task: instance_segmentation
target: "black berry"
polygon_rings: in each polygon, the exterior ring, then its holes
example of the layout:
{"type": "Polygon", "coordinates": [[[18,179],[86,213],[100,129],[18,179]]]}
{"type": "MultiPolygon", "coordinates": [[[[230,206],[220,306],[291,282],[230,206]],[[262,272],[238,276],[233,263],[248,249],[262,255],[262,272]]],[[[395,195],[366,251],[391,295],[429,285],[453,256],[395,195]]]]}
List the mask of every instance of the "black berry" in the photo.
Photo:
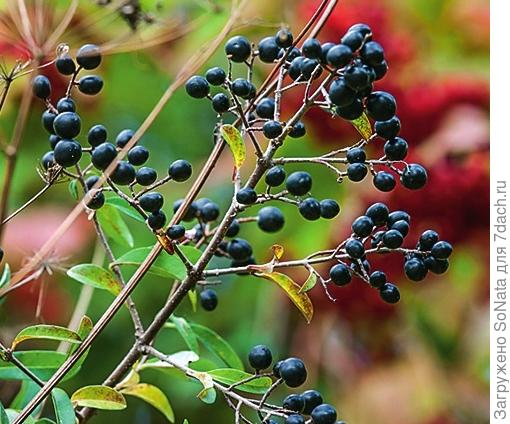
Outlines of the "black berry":
{"type": "Polygon", "coordinates": [[[385,232],[382,238],[383,245],[391,249],[395,249],[401,246],[404,240],[404,239],[402,235],[399,231],[391,229],[385,232]]]}
{"type": "Polygon", "coordinates": [[[321,217],[327,219],[331,219],[335,217],[339,214],[340,210],[340,207],[338,203],[333,199],[325,199],[320,202],[320,211],[321,217]]]}
{"type": "Polygon", "coordinates": [[[395,137],[399,134],[401,127],[401,123],[399,117],[394,116],[388,120],[384,121],[376,121],[374,125],[375,131],[379,136],[385,139],[390,139],[395,137]]]}
{"type": "Polygon", "coordinates": [[[428,177],[425,168],[418,164],[409,164],[404,170],[402,174],[400,179],[404,187],[408,188],[413,190],[420,189],[425,186],[428,177]]]}
{"type": "Polygon", "coordinates": [[[76,137],[80,133],[81,127],[81,119],[76,113],[72,112],[65,112],[57,115],[53,122],[53,127],[55,132],[59,137],[64,138],[70,139],[76,137]]]}
{"type": "Polygon", "coordinates": [[[74,112],[76,111],[76,107],[75,103],[71,98],[67,97],[62,97],[64,98],[59,99],[56,106],[59,113],[68,112],[74,112]]]}
{"type": "Polygon", "coordinates": [[[55,65],[59,73],[63,75],[72,75],[76,70],[76,66],[73,60],[69,54],[65,54],[57,58],[55,65]]]}
{"type": "Polygon", "coordinates": [[[369,282],[371,286],[375,288],[379,288],[383,287],[384,284],[386,284],[387,280],[385,273],[381,271],[375,271],[370,275],[369,280],[369,282]]]}
{"type": "Polygon", "coordinates": [[[363,180],[364,179],[368,172],[368,168],[364,164],[360,163],[352,163],[354,164],[349,164],[347,168],[347,175],[349,179],[350,180],[354,182],[359,182],[363,180]]]}
{"type": "Polygon", "coordinates": [[[247,187],[249,188],[243,188],[238,191],[236,195],[236,200],[241,204],[245,205],[249,205],[255,203],[257,200],[257,194],[255,190],[251,188],[247,187]]]}
{"type": "Polygon", "coordinates": [[[304,411],[303,410],[305,406],[305,401],[302,395],[296,394],[291,394],[284,398],[284,399],[282,403],[283,408],[287,410],[296,412],[300,413],[304,411]]]}
{"type": "Polygon", "coordinates": [[[289,192],[290,193],[296,196],[300,196],[304,195],[310,191],[312,186],[312,179],[309,173],[302,171],[298,171],[289,175],[286,181],[286,187],[289,192]]]}
{"type": "Polygon", "coordinates": [[[188,95],[194,98],[204,98],[209,94],[210,88],[208,81],[204,77],[200,76],[193,76],[185,83],[185,89],[188,95]]]}
{"type": "Polygon", "coordinates": [[[76,59],[79,65],[83,68],[87,70],[95,69],[101,62],[101,55],[99,47],[95,45],[91,44],[86,44],[79,49],[77,53],[76,59]]]}
{"type": "Polygon", "coordinates": [[[218,86],[223,84],[225,82],[226,78],[226,74],[224,70],[219,67],[215,67],[208,70],[205,75],[206,80],[212,85],[218,86]]]}
{"type": "Polygon", "coordinates": [[[367,216],[360,216],[354,221],[352,225],[352,229],[353,233],[359,237],[363,238],[367,237],[371,234],[374,227],[374,224],[371,218],[367,216]]]}
{"type": "Polygon", "coordinates": [[[318,391],[314,390],[306,390],[302,395],[302,396],[304,400],[304,408],[302,412],[307,415],[308,415],[312,412],[314,408],[322,404],[323,403],[323,399],[321,395],[318,391]]]}
{"type": "Polygon", "coordinates": [[[300,203],[298,208],[300,213],[305,219],[310,220],[316,220],[320,218],[321,214],[321,207],[319,201],[311,197],[304,200],[300,203]]]}
{"type": "Polygon", "coordinates": [[[157,173],[153,168],[147,167],[143,167],[139,169],[138,169],[136,173],[135,178],[137,183],[143,186],[148,186],[152,184],[156,181],[157,177],[157,173]]]}
{"type": "Polygon", "coordinates": [[[284,182],[286,175],[286,173],[283,167],[279,166],[274,166],[267,171],[265,178],[265,182],[268,186],[273,187],[279,186],[284,182]]]}
{"type": "Polygon", "coordinates": [[[223,93],[219,93],[215,95],[214,95],[212,99],[212,106],[215,111],[220,114],[228,111],[230,107],[231,106],[229,97],[223,93]]]}
{"type": "Polygon", "coordinates": [[[117,153],[115,146],[110,143],[106,142],[101,144],[94,148],[92,152],[91,159],[94,166],[99,169],[105,170],[116,157],[117,153]]]}
{"type": "Polygon", "coordinates": [[[388,208],[385,204],[381,203],[375,203],[369,207],[366,211],[365,215],[371,218],[375,226],[380,226],[385,224],[388,218],[389,212],[388,208]]]}
{"type": "Polygon", "coordinates": [[[281,135],[283,131],[283,128],[280,122],[271,120],[272,121],[267,121],[263,126],[263,133],[266,138],[270,139],[274,139],[281,135]]]}
{"type": "Polygon", "coordinates": [[[305,382],[307,377],[307,373],[306,368],[302,360],[295,358],[288,358],[281,363],[279,367],[279,373],[281,377],[284,381],[287,386],[292,387],[297,387],[301,385],[305,382]]]}
{"type": "Polygon", "coordinates": [[[419,241],[419,249],[423,251],[430,251],[434,244],[439,241],[439,236],[437,232],[433,230],[425,230],[421,235],[419,241]]]}
{"type": "Polygon", "coordinates": [[[400,299],[400,293],[398,287],[391,283],[385,283],[381,288],[379,292],[380,293],[380,297],[386,302],[392,304],[397,303],[400,299]]]}
{"type": "Polygon", "coordinates": [[[316,39],[312,38],[307,40],[303,43],[302,49],[303,55],[308,58],[314,59],[318,59],[321,57],[322,53],[322,48],[321,43],[316,39]]]}
{"type": "Polygon", "coordinates": [[[337,413],[334,407],[328,404],[322,404],[313,409],[311,415],[313,424],[335,424],[337,417],[337,413]]]}
{"type": "Polygon", "coordinates": [[[396,102],[393,96],[386,92],[381,91],[377,91],[372,93],[367,99],[367,112],[370,117],[377,121],[384,121],[388,120],[394,116],[396,111],[396,102]]]}
{"type": "Polygon", "coordinates": [[[212,311],[217,308],[218,303],[218,299],[217,295],[215,291],[211,289],[204,289],[200,294],[200,303],[203,309],[207,311],[212,311]]]}
{"type": "Polygon", "coordinates": [[[418,282],[423,280],[426,276],[428,271],[427,267],[424,262],[424,261],[418,258],[411,258],[405,262],[404,266],[404,270],[406,275],[410,280],[418,282]]]}
{"type": "Polygon", "coordinates": [[[340,45],[336,45],[329,50],[326,57],[327,61],[331,65],[336,68],[342,68],[349,64],[352,58],[352,50],[347,46],[343,44],[338,44],[340,45]]]}
{"type": "Polygon", "coordinates": [[[261,61],[266,63],[270,63],[274,62],[277,58],[280,51],[280,48],[277,43],[275,37],[266,37],[261,40],[258,45],[259,57],[261,61]]]}
{"type": "Polygon", "coordinates": [[[32,86],[33,94],[37,97],[44,100],[48,98],[51,94],[51,85],[49,79],[43,75],[39,75],[34,78],[32,82],[32,86]]]}
{"type": "Polygon", "coordinates": [[[163,211],[160,210],[155,213],[151,213],[148,217],[147,222],[150,228],[154,230],[158,230],[165,226],[166,221],[166,217],[163,211]]]}
{"type": "Polygon", "coordinates": [[[444,260],[449,258],[453,250],[452,245],[449,243],[445,241],[439,241],[432,246],[431,251],[431,255],[436,259],[440,259],[444,260]]]}
{"type": "Polygon", "coordinates": [[[351,274],[349,269],[344,263],[340,263],[335,265],[330,269],[329,273],[331,280],[335,285],[342,286],[350,283],[351,279],[351,274]]]}
{"type": "Polygon", "coordinates": [[[364,256],[365,252],[363,244],[358,240],[356,239],[350,239],[346,242],[345,246],[345,250],[346,252],[351,258],[356,259],[360,259],[364,256]]]}
{"type": "Polygon", "coordinates": [[[177,240],[182,238],[185,234],[185,227],[181,225],[177,224],[176,225],[172,225],[167,229],[166,233],[169,238],[173,240],[177,240]]]}
{"type": "Polygon", "coordinates": [[[352,148],[347,151],[346,158],[349,163],[364,163],[366,159],[366,153],[364,149],[357,147],[353,148],[352,148]]]}
{"type": "Polygon", "coordinates": [[[130,129],[123,129],[117,136],[115,142],[116,140],[116,145],[121,148],[122,148],[128,144],[128,143],[132,138],[134,134],[134,131],[130,129]]]}
{"type": "Polygon", "coordinates": [[[383,192],[388,192],[394,189],[396,185],[396,181],[392,174],[384,171],[379,171],[381,172],[377,172],[373,179],[373,183],[375,187],[379,190],[383,192]]]}
{"type": "Polygon", "coordinates": [[[238,63],[246,61],[249,57],[251,53],[251,46],[249,41],[245,37],[241,36],[235,36],[228,40],[225,46],[225,52],[233,62],[238,62],[238,63]]]}
{"type": "Polygon", "coordinates": [[[175,181],[179,182],[183,182],[189,179],[192,174],[192,166],[188,161],[180,159],[182,160],[177,160],[172,163],[169,167],[168,171],[168,175],[175,181]]]}
{"type": "Polygon", "coordinates": [[[135,180],[136,172],[135,168],[129,162],[125,161],[120,161],[117,165],[110,178],[115,184],[122,185],[129,185],[135,180]]]}
{"type": "Polygon", "coordinates": [[[331,102],[337,106],[342,107],[346,107],[350,105],[355,101],[357,96],[356,91],[349,87],[346,82],[344,78],[336,78],[331,84],[329,88],[328,94],[331,102]]]}
{"type": "Polygon", "coordinates": [[[107,140],[107,130],[103,125],[99,124],[97,124],[90,128],[87,137],[88,142],[91,146],[95,147],[103,143],[107,140]]]}
{"type": "Polygon", "coordinates": [[[164,198],[160,193],[156,192],[150,192],[142,195],[139,199],[139,203],[141,208],[147,212],[156,212],[162,208],[164,202],[164,198]]]}
{"type": "Polygon", "coordinates": [[[227,253],[235,260],[239,261],[243,261],[247,259],[252,255],[253,251],[251,246],[246,240],[242,239],[235,238],[230,241],[227,246],[227,253]]]}
{"type": "Polygon", "coordinates": [[[278,208],[272,206],[268,206],[261,209],[258,213],[257,222],[260,229],[266,232],[270,233],[279,231],[284,225],[285,221],[284,217],[282,213],[278,208]]]}
{"type": "Polygon", "coordinates": [[[56,144],[54,151],[54,156],[55,162],[64,167],[69,167],[77,164],[82,156],[82,149],[80,144],[74,140],[63,139],[56,144]]]}
{"type": "Polygon", "coordinates": [[[407,155],[408,147],[408,143],[403,139],[399,137],[394,138],[390,139],[385,143],[384,148],[384,152],[388,160],[396,161],[405,159],[407,155]]]}
{"type": "Polygon", "coordinates": [[[102,78],[96,75],[88,75],[90,76],[85,76],[81,78],[78,82],[78,90],[84,94],[90,95],[94,95],[98,94],[101,90],[104,84],[102,78]]]}
{"type": "Polygon", "coordinates": [[[254,369],[258,371],[263,370],[269,368],[272,362],[272,354],[270,350],[267,346],[263,345],[257,345],[252,348],[249,353],[248,358],[250,364],[254,369]]]}
{"type": "Polygon", "coordinates": [[[149,156],[149,150],[142,146],[136,146],[129,150],[129,151],[127,155],[128,161],[133,165],[139,166],[142,165],[148,160],[149,156]]]}

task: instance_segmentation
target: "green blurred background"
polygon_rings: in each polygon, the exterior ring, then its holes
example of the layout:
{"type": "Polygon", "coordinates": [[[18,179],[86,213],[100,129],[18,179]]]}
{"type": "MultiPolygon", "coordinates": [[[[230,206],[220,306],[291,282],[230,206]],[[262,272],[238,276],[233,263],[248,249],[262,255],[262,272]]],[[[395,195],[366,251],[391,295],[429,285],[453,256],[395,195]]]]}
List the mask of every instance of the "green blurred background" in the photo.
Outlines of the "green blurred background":
{"type": "MultiPolygon", "coordinates": [[[[336,292],[337,303],[329,302],[319,286],[312,293],[316,313],[312,324],[308,326],[284,296],[268,282],[250,277],[227,277],[218,288],[220,303],[215,313],[195,312],[184,302],[176,314],[206,325],[224,336],[244,359],[252,344],[270,344],[275,357],[301,356],[310,370],[306,386],[319,388],[348,423],[454,424],[488,422],[488,236],[488,104],[489,14],[487,1],[479,0],[341,0],[319,39],[334,42],[355,22],[367,22],[386,51],[391,70],[379,86],[392,92],[398,100],[403,136],[409,141],[412,159],[427,165],[431,181],[423,191],[410,193],[399,187],[391,194],[376,193],[369,182],[336,184],[331,173],[316,166],[308,169],[314,176],[314,197],[337,199],[343,208],[339,219],[304,223],[295,208],[284,208],[287,226],[277,235],[263,234],[254,226],[244,226],[240,235],[253,243],[257,261],[269,260],[272,243],[284,245],[286,258],[297,258],[333,245],[348,234],[350,223],[373,201],[386,201],[392,208],[408,210],[413,216],[411,241],[429,226],[456,245],[449,272],[416,285],[404,279],[401,257],[372,264],[385,270],[400,287],[404,297],[397,306],[384,305],[375,292],[358,281],[336,292]]],[[[134,32],[113,4],[103,8],[92,1],[80,0],[74,19],[59,40],[74,49],[89,41],[104,46],[109,51],[98,71],[106,82],[100,97],[79,98],[78,109],[86,128],[100,122],[113,134],[140,125],[189,56],[217,35],[229,17],[230,2],[209,0],[141,1],[142,10],[152,16],[151,23],[139,21],[134,32]]],[[[211,148],[215,116],[208,103],[189,99],[180,88],[141,140],[152,152],[149,164],[162,174],[173,160],[183,157],[193,162],[196,174],[211,148]]],[[[0,340],[9,341],[20,328],[38,321],[67,325],[81,287],[60,271],[14,292],[0,307],[0,340]],[[41,318],[34,317],[41,287],[45,287],[41,318]]],[[[65,184],[60,184],[8,224],[2,242],[7,261],[15,271],[50,236],[75,204],[65,184]]],[[[255,41],[288,24],[296,35],[319,2],[309,0],[251,0],[232,33],[242,33],[255,41]]],[[[70,393],[80,386],[101,383],[133,341],[131,321],[123,310],[99,337],[79,375],[63,385],[70,393]]],[[[42,105],[34,101],[21,146],[9,205],[12,211],[43,186],[36,171],[42,154],[48,150],[47,136],[39,122],[42,105]]],[[[191,423],[232,423],[232,413],[219,397],[215,405],[205,405],[195,398],[199,386],[160,372],[145,371],[142,378],[161,387],[169,397],[180,422],[187,417],[191,423]]],[[[306,119],[308,134],[304,139],[290,140],[281,151],[287,155],[315,155],[356,142],[358,136],[350,126],[313,112],[306,119]]],[[[94,246],[91,227],[83,215],[58,244],[55,255],[63,266],[90,260],[94,246]]],[[[29,55],[17,28],[7,23],[15,1],[1,0],[0,60],[8,67],[29,55]]],[[[134,297],[146,324],[163,303],[172,282],[150,276],[135,290],[134,297]]],[[[163,417],[148,405],[130,398],[127,411],[99,413],[93,422],[164,423],[163,417]]],[[[231,157],[224,155],[202,194],[218,202],[224,210],[230,195],[231,157]]],[[[0,141],[5,142],[11,135],[27,77],[15,81],[0,115],[0,141]]],[[[40,28],[41,39],[55,27],[70,2],[46,0],[48,19],[40,28]]],[[[174,331],[164,329],[156,345],[168,353],[186,348],[174,331]]],[[[96,291],[88,313],[95,322],[111,301],[110,295],[96,291]]],[[[150,246],[154,240],[141,223],[129,220],[137,246],[150,246]]],[[[189,184],[163,188],[169,215],[172,201],[182,197],[189,184]]],[[[0,398],[5,405],[14,397],[18,384],[1,382],[0,398]]],[[[50,66],[44,71],[61,91],[65,83],[50,66]]],[[[207,64],[224,66],[227,62],[220,48],[207,64]]],[[[270,68],[265,64],[255,68],[255,79],[261,82],[270,68]]],[[[293,272],[295,281],[304,281],[306,274],[293,272]]],[[[116,256],[127,249],[114,245],[116,256]]],[[[0,158],[0,175],[4,174],[5,162],[0,158]]],[[[54,50],[39,52],[51,58],[54,50]]]]}

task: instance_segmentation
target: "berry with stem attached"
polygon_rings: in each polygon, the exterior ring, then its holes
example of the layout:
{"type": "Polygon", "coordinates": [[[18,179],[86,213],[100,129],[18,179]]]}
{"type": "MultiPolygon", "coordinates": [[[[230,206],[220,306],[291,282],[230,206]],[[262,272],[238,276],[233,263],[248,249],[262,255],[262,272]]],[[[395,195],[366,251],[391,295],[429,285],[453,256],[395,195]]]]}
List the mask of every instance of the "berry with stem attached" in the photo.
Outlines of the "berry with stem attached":
{"type": "Polygon", "coordinates": [[[257,345],[252,348],[249,353],[248,358],[251,367],[258,371],[263,370],[269,368],[272,362],[272,354],[270,350],[267,346],[263,345],[257,345]]]}
{"type": "Polygon", "coordinates": [[[218,299],[217,295],[215,291],[211,289],[206,289],[201,292],[199,296],[200,304],[204,310],[209,311],[211,311],[215,310],[218,304],[218,299]]]}

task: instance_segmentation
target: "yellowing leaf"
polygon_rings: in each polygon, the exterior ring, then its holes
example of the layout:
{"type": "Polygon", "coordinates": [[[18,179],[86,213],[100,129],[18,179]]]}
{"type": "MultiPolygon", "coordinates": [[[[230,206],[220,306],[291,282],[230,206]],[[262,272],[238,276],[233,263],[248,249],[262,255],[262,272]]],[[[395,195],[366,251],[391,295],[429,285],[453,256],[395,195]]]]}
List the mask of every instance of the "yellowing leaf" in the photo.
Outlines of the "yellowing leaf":
{"type": "Polygon", "coordinates": [[[111,272],[97,265],[91,264],[80,264],[73,267],[67,271],[67,275],[80,283],[92,286],[96,288],[107,290],[115,296],[119,294],[122,289],[122,285],[111,272]]]}
{"type": "Polygon", "coordinates": [[[36,325],[27,327],[20,331],[13,341],[11,348],[15,349],[18,344],[26,340],[33,339],[44,339],[62,341],[72,343],[80,343],[82,338],[76,333],[66,328],[52,325],[36,325]]]}
{"type": "Polygon", "coordinates": [[[305,318],[309,324],[313,316],[313,305],[307,294],[300,292],[300,286],[294,282],[291,278],[284,274],[276,272],[270,273],[255,273],[256,276],[267,279],[276,283],[283,289],[305,318]]]}
{"type": "Polygon", "coordinates": [[[369,120],[366,114],[364,112],[360,117],[356,119],[351,121],[352,125],[356,128],[359,133],[363,138],[363,139],[368,140],[372,135],[373,134],[371,125],[369,120]]]}
{"type": "Polygon", "coordinates": [[[225,140],[229,146],[234,158],[235,168],[238,170],[243,164],[246,158],[246,149],[243,138],[238,130],[233,125],[228,124],[221,126],[220,132],[222,136],[225,140]]]}
{"type": "Polygon", "coordinates": [[[284,247],[278,244],[274,244],[272,247],[273,254],[276,259],[276,260],[280,260],[283,256],[284,252],[284,247]]]}
{"type": "Polygon", "coordinates": [[[143,383],[133,385],[121,390],[121,393],[140,398],[151,405],[162,413],[169,422],[173,423],[175,420],[174,412],[166,396],[158,387],[143,383]]]}
{"type": "Polygon", "coordinates": [[[214,403],[216,399],[216,392],[214,388],[214,382],[212,376],[206,372],[200,372],[196,371],[191,375],[199,380],[203,386],[203,389],[198,393],[197,397],[205,403],[210,404],[214,403]]]}
{"type": "Polygon", "coordinates": [[[86,386],[79,389],[72,395],[71,400],[74,405],[106,410],[121,410],[127,407],[126,401],[123,395],[116,390],[106,386],[98,385],[94,385],[90,386],[86,386]]]}

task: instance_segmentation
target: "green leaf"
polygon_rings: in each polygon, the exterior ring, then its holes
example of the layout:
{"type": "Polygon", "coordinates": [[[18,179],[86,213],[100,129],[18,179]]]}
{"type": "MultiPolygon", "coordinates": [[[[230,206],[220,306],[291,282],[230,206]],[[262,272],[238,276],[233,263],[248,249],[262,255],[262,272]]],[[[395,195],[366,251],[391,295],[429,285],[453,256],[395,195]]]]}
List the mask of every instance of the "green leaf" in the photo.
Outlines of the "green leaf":
{"type": "MultiPolygon", "coordinates": [[[[49,351],[41,351],[33,350],[31,351],[24,351],[14,352],[13,355],[42,380],[48,380],[63,363],[67,357],[64,353],[49,351]]],[[[0,359],[0,380],[27,380],[31,378],[26,375],[16,366],[10,362],[7,362],[0,359]]]]}
{"type": "MultiPolygon", "coordinates": [[[[240,370],[227,368],[208,371],[208,373],[212,376],[214,380],[230,386],[253,376],[253,375],[240,370]]],[[[266,376],[264,377],[261,377],[239,385],[235,385],[235,389],[254,394],[263,394],[272,386],[272,379],[266,376]]]]}
{"type": "Polygon", "coordinates": [[[189,290],[188,293],[188,298],[189,298],[193,313],[197,311],[198,296],[196,290],[189,290]]]}
{"type": "Polygon", "coordinates": [[[183,424],[189,424],[189,421],[186,419],[184,419],[183,424]]]}
{"type": "Polygon", "coordinates": [[[34,423],[37,424],[56,424],[55,422],[47,418],[43,418],[38,420],[34,423]]]}
{"type": "Polygon", "coordinates": [[[221,126],[220,132],[222,136],[225,140],[229,146],[234,158],[235,170],[239,170],[243,164],[246,158],[246,149],[243,138],[238,130],[233,125],[227,124],[221,126]]]}
{"type": "MultiPolygon", "coordinates": [[[[20,412],[10,408],[6,410],[6,413],[9,421],[6,422],[8,423],[12,423],[17,418],[20,413],[20,412]]],[[[30,416],[29,416],[22,422],[25,424],[34,424],[35,422],[34,418],[33,418],[30,416]]]]}
{"type": "Polygon", "coordinates": [[[77,182],[79,182],[75,179],[74,179],[70,181],[68,185],[68,190],[74,200],[78,200],[79,198],[77,182]]]}
{"type": "Polygon", "coordinates": [[[43,339],[54,340],[72,343],[80,343],[81,339],[78,334],[64,327],[49,325],[36,325],[27,327],[20,331],[13,341],[11,347],[14,350],[18,344],[26,340],[33,339],[43,339]]]}
{"type": "Polygon", "coordinates": [[[313,316],[313,305],[307,294],[300,292],[300,286],[295,283],[291,278],[284,274],[276,272],[270,273],[255,273],[256,276],[272,281],[279,285],[296,306],[305,318],[309,324],[313,316]]]}
{"type": "Polygon", "coordinates": [[[317,276],[314,272],[310,272],[310,273],[307,279],[304,284],[303,284],[299,290],[299,293],[305,293],[309,291],[314,288],[317,283],[317,276]]]}
{"type": "Polygon", "coordinates": [[[15,397],[10,404],[10,408],[14,409],[19,410],[23,409],[30,401],[40,390],[40,386],[31,380],[22,380],[21,383],[20,388],[18,392],[15,397]]]}
{"type": "Polygon", "coordinates": [[[360,117],[356,119],[351,121],[352,124],[363,138],[363,139],[368,140],[372,135],[373,134],[371,125],[369,120],[366,114],[364,112],[360,117]]]}
{"type": "Polygon", "coordinates": [[[96,288],[107,290],[115,296],[119,294],[122,289],[122,284],[117,279],[112,272],[94,264],[80,264],[73,267],[67,271],[67,275],[80,283],[92,286],[96,288]]]}
{"type": "Polygon", "coordinates": [[[0,424],[9,424],[9,419],[5,410],[2,404],[0,402],[0,424]]]}
{"type": "Polygon", "coordinates": [[[7,284],[10,281],[11,275],[10,267],[8,263],[6,263],[3,270],[2,274],[0,278],[0,288],[1,288],[7,284]]]}
{"type": "Polygon", "coordinates": [[[179,333],[184,340],[190,350],[191,350],[198,354],[199,352],[199,347],[197,338],[193,330],[188,322],[183,318],[172,315],[169,320],[172,322],[179,333]]]}
{"type": "Polygon", "coordinates": [[[69,397],[65,391],[59,388],[54,388],[51,393],[55,414],[57,424],[75,424],[76,420],[75,414],[73,406],[69,397]]]}
{"type": "MultiPolygon", "coordinates": [[[[181,351],[168,356],[169,361],[175,364],[186,367],[192,362],[195,362],[199,360],[198,356],[195,352],[191,351],[181,351]]],[[[174,368],[170,363],[163,361],[153,358],[155,359],[150,359],[139,366],[139,370],[150,368],[174,368]]]]}
{"type": "Polygon", "coordinates": [[[127,201],[117,196],[113,196],[107,198],[105,203],[111,205],[117,209],[124,214],[134,219],[139,222],[143,223],[144,221],[143,217],[131,207],[127,201]]]}
{"type": "Polygon", "coordinates": [[[130,247],[134,247],[134,242],[133,237],[129,229],[125,223],[117,208],[109,204],[105,204],[102,208],[97,211],[96,215],[99,223],[105,232],[107,236],[119,244],[130,247]]]}
{"type": "Polygon", "coordinates": [[[121,393],[140,398],[160,411],[166,418],[169,422],[174,423],[175,421],[175,416],[172,408],[166,396],[158,387],[143,383],[133,385],[121,390],[121,393]]]}
{"type": "Polygon", "coordinates": [[[121,410],[127,407],[126,401],[123,395],[116,390],[107,386],[97,385],[92,385],[83,387],[74,392],[71,397],[71,401],[74,405],[106,410],[121,410]]]}
{"type": "MultiPolygon", "coordinates": [[[[81,320],[78,328],[77,333],[83,341],[89,335],[93,328],[93,324],[91,320],[88,316],[84,315],[81,320]]],[[[72,368],[71,367],[70,373],[75,374],[79,371],[82,365],[85,361],[89,353],[90,349],[89,347],[82,355],[72,368]]],[[[69,351],[69,355],[73,353],[79,347],[76,345],[72,345],[69,351]]]]}
{"type": "Polygon", "coordinates": [[[217,355],[227,366],[237,369],[244,370],[244,366],[242,361],[232,347],[224,339],[211,329],[197,324],[190,324],[196,335],[204,346],[213,353],[217,355]]]}
{"type": "MultiPolygon", "coordinates": [[[[162,277],[183,280],[187,275],[185,266],[184,265],[177,255],[161,254],[150,268],[148,272],[162,277]]],[[[117,259],[115,264],[123,266],[129,265],[138,267],[145,259],[153,248],[152,247],[144,247],[131,250],[117,259]]],[[[200,250],[190,246],[182,246],[180,248],[184,255],[193,263],[194,263],[198,260],[202,253],[200,250]]]]}
{"type": "Polygon", "coordinates": [[[211,404],[215,402],[216,398],[216,392],[214,388],[213,377],[206,372],[198,372],[196,371],[192,373],[192,376],[199,380],[202,385],[203,385],[203,389],[198,393],[197,397],[202,401],[207,404],[211,404]]]}

